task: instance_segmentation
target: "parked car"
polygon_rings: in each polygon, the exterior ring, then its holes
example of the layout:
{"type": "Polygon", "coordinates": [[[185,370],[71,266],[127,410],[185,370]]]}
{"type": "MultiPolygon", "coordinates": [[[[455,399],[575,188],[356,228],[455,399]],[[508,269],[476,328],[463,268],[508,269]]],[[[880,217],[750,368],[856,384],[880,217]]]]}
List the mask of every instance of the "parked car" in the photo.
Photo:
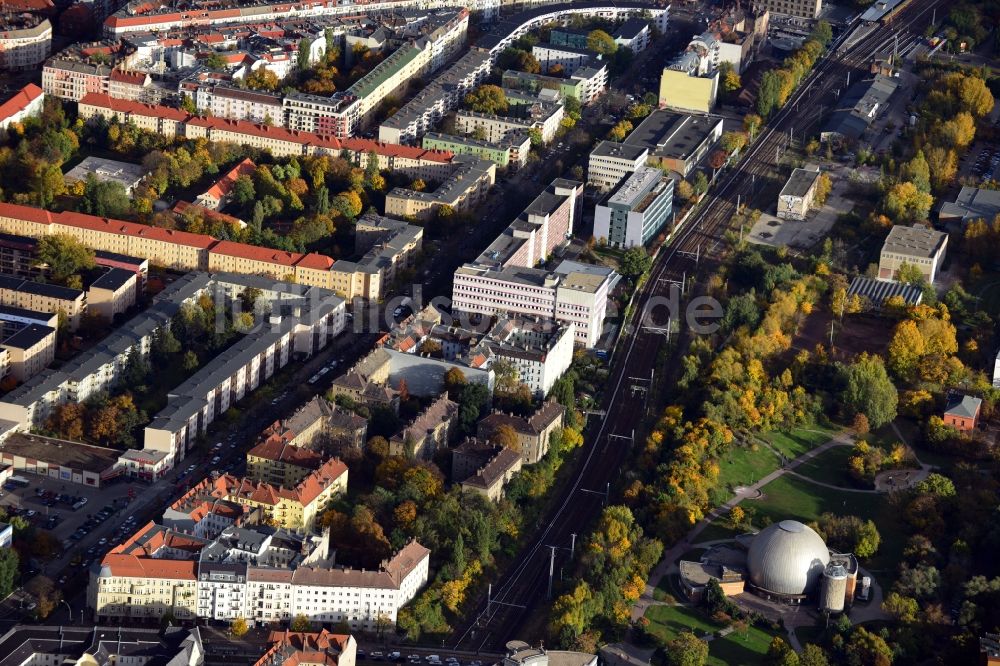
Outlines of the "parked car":
{"type": "Polygon", "coordinates": [[[370,653],[370,658],[373,660],[379,661],[383,659],[384,658],[384,654],[380,651],[374,651],[370,653]]]}

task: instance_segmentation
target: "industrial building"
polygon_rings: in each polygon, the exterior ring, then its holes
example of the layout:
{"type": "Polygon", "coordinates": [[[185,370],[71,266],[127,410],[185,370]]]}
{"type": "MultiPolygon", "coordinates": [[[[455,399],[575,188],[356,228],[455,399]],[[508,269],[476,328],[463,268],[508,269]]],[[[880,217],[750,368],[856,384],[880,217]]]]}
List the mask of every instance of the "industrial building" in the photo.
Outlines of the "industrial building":
{"type": "Polygon", "coordinates": [[[896,280],[898,269],[904,264],[917,267],[929,284],[933,284],[947,248],[948,234],[920,225],[911,226],[893,225],[880,251],[878,280],[896,280]]]}
{"type": "Polygon", "coordinates": [[[649,152],[647,163],[658,166],[665,171],[673,171],[686,178],[719,140],[723,131],[723,120],[717,117],[681,114],[669,110],[661,109],[653,112],[638,125],[623,141],[625,145],[646,148],[649,152]]]}

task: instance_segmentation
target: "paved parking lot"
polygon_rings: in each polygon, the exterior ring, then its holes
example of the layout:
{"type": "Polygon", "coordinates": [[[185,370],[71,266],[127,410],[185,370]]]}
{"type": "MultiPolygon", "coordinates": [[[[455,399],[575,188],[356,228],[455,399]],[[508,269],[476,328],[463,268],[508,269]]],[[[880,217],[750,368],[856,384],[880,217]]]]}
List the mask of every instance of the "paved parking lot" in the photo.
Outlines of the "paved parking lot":
{"type": "Polygon", "coordinates": [[[84,560],[94,559],[111,547],[113,542],[118,542],[111,533],[126,520],[126,509],[130,503],[130,492],[133,498],[148,490],[148,486],[132,482],[114,482],[104,488],[95,488],[29,473],[22,472],[16,475],[29,480],[30,486],[14,490],[4,490],[0,505],[18,511],[20,515],[29,519],[36,528],[50,532],[62,546],[62,554],[46,566],[46,573],[55,573],[71,560],[75,554],[82,553],[84,560]],[[80,509],[74,509],[72,504],[52,496],[69,496],[72,500],[87,501],[80,509]],[[90,525],[82,539],[70,539],[88,521],[90,525]],[[107,519],[94,519],[106,506],[112,510],[107,519]],[[105,545],[98,543],[102,538],[106,539],[105,545]],[[39,492],[45,492],[46,496],[40,496],[39,492]]]}

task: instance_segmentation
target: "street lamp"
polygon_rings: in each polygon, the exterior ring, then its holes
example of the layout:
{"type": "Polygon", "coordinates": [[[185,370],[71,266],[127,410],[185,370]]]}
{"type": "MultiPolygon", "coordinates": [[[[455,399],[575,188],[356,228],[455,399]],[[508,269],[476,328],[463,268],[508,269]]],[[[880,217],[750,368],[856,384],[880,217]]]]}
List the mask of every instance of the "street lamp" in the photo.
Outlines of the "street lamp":
{"type": "MultiPolygon", "coordinates": [[[[68,615],[69,623],[72,624],[72,607],[64,600],[59,601],[66,606],[68,610],[68,615]]],[[[81,611],[81,618],[82,616],[82,609],[81,611]]]]}

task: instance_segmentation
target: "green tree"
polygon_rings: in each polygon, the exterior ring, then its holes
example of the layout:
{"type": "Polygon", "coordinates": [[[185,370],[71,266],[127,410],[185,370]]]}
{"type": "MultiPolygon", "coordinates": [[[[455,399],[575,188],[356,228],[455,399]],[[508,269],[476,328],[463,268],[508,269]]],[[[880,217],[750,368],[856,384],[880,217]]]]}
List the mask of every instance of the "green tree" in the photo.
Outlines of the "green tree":
{"type": "Polygon", "coordinates": [[[196,105],[193,99],[187,94],[185,93],[181,95],[180,106],[181,108],[189,113],[193,114],[197,114],[198,110],[196,105]]]}
{"type": "Polygon", "coordinates": [[[247,634],[249,630],[249,627],[246,620],[241,615],[232,621],[230,625],[230,631],[233,636],[239,638],[247,634]]]}
{"type": "Polygon", "coordinates": [[[239,176],[234,182],[233,189],[233,201],[241,207],[246,206],[255,201],[256,197],[255,187],[252,180],[249,176],[244,174],[239,176]]]}
{"type": "Polygon", "coordinates": [[[486,84],[480,86],[465,96],[465,103],[471,110],[482,113],[494,115],[502,115],[507,113],[508,109],[508,102],[503,89],[498,86],[490,84],[486,84]]]}
{"type": "Polygon", "coordinates": [[[83,197],[80,203],[81,208],[83,212],[102,217],[116,218],[124,216],[131,208],[131,199],[126,193],[124,186],[120,182],[111,181],[99,182],[93,174],[88,174],[85,184],[83,197]]]}
{"type": "Polygon", "coordinates": [[[276,74],[265,67],[259,67],[248,75],[245,79],[246,87],[257,90],[274,91],[280,86],[280,80],[276,74]]]}
{"type": "Polygon", "coordinates": [[[782,86],[778,70],[768,70],[763,73],[756,101],[756,109],[761,117],[766,118],[779,106],[780,95],[782,86]]]}
{"type": "Polygon", "coordinates": [[[219,52],[212,52],[204,59],[203,64],[209,69],[216,71],[226,70],[227,66],[227,61],[219,52]]]}
{"type": "Polygon", "coordinates": [[[813,644],[806,644],[800,656],[800,666],[829,666],[829,661],[827,656],[823,649],[817,645],[813,644]]]}
{"type": "Polygon", "coordinates": [[[719,83],[722,93],[727,97],[731,97],[742,88],[741,77],[731,62],[724,61],[719,64],[719,83]]]}
{"type": "Polygon", "coordinates": [[[765,657],[765,663],[771,666],[799,666],[799,661],[798,656],[788,643],[778,636],[775,636],[770,644],[765,657]]]}
{"type": "Polygon", "coordinates": [[[19,558],[17,551],[13,548],[2,548],[0,551],[0,598],[6,598],[15,588],[18,574],[19,558]]]}
{"type": "Polygon", "coordinates": [[[930,169],[928,163],[922,150],[918,150],[912,159],[903,166],[901,173],[902,180],[912,182],[920,192],[927,193],[931,191],[930,169]]]}
{"type": "Polygon", "coordinates": [[[748,134],[751,140],[752,140],[763,124],[763,120],[760,116],[751,113],[744,116],[743,121],[743,128],[748,134]]]}
{"type": "Polygon", "coordinates": [[[32,180],[32,190],[40,206],[46,208],[50,206],[56,197],[60,196],[66,192],[66,187],[64,177],[60,168],[55,164],[47,164],[40,167],[36,175],[32,180]]]}
{"type": "Polygon", "coordinates": [[[707,662],[709,650],[708,643],[702,640],[689,631],[681,631],[676,638],[666,644],[666,659],[668,666],[704,666],[707,662]]]}
{"type": "Polygon", "coordinates": [[[832,26],[825,20],[820,20],[814,27],[810,35],[810,39],[814,40],[820,43],[824,48],[829,45],[833,38],[832,26]]]}
{"type": "Polygon", "coordinates": [[[312,632],[312,624],[308,616],[304,614],[298,614],[293,619],[290,625],[290,630],[294,632],[312,632]]]}
{"type": "Polygon", "coordinates": [[[198,368],[200,362],[198,356],[194,351],[189,350],[184,353],[182,361],[182,368],[186,371],[192,371],[198,368]]]}
{"type": "Polygon", "coordinates": [[[729,131],[722,134],[721,143],[723,150],[728,154],[736,153],[744,148],[747,144],[747,134],[743,132],[729,131]]]}
{"type": "Polygon", "coordinates": [[[893,652],[884,639],[876,633],[869,632],[863,627],[855,627],[845,648],[848,663],[852,664],[878,666],[891,664],[893,657],[893,652]]]}
{"type": "Polygon", "coordinates": [[[707,177],[704,172],[699,170],[695,175],[692,187],[695,194],[700,195],[706,193],[709,185],[707,177]]]}
{"type": "Polygon", "coordinates": [[[900,182],[892,186],[886,194],[883,204],[886,214],[897,223],[909,222],[926,220],[933,202],[933,198],[929,193],[920,191],[913,182],[900,182]]]}
{"type": "Polygon", "coordinates": [[[69,234],[56,234],[41,237],[38,242],[38,247],[36,257],[36,264],[47,266],[52,279],[59,283],[64,283],[67,278],[82,271],[94,268],[95,264],[95,252],[69,234]]]}
{"type": "Polygon", "coordinates": [[[898,399],[897,389],[889,378],[881,358],[863,352],[846,370],[846,387],[842,396],[843,403],[851,416],[863,412],[874,430],[896,418],[898,399]]]}
{"type": "Polygon", "coordinates": [[[587,50],[595,52],[601,55],[608,56],[613,55],[617,50],[618,46],[613,37],[603,30],[596,29],[588,33],[586,44],[587,50]]]}
{"type": "Polygon", "coordinates": [[[956,489],[952,480],[945,476],[936,472],[932,472],[923,480],[916,485],[914,489],[917,493],[933,495],[937,497],[954,497],[956,494],[956,489]]]}
{"type": "Polygon", "coordinates": [[[349,219],[355,219],[362,211],[362,203],[359,194],[352,190],[347,190],[336,195],[331,204],[332,208],[338,211],[345,217],[349,219]]]}
{"type": "Polygon", "coordinates": [[[623,256],[619,267],[622,274],[627,277],[635,278],[647,272],[652,267],[652,259],[643,246],[633,246],[626,251],[623,256]]]}
{"type": "Polygon", "coordinates": [[[890,592],[885,598],[882,604],[882,610],[891,615],[899,622],[908,623],[915,622],[919,613],[919,605],[916,599],[898,594],[897,592],[890,592]]]}

